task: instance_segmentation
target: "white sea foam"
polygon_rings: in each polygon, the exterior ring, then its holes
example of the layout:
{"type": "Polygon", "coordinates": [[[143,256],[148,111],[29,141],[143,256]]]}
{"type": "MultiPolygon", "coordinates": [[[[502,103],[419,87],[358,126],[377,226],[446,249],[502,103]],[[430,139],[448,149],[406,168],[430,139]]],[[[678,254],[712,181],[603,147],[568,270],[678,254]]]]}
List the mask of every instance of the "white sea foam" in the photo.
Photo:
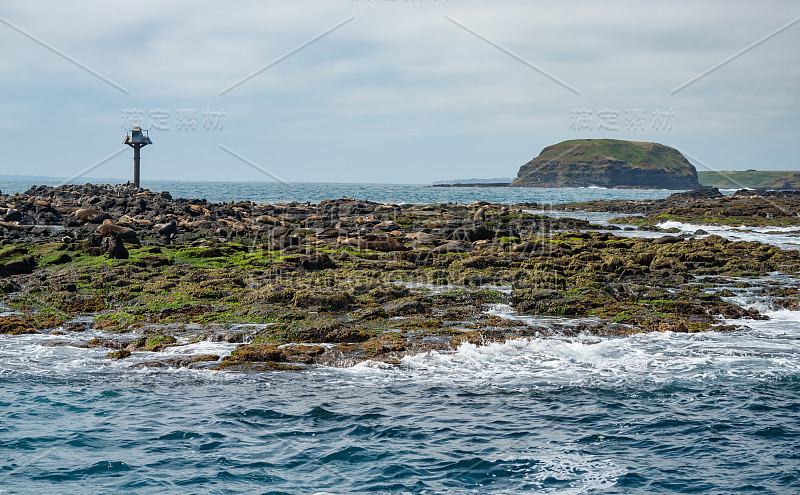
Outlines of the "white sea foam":
{"type": "Polygon", "coordinates": [[[171,356],[195,355],[206,354],[214,354],[223,357],[228,356],[239,344],[223,342],[213,342],[204,340],[198,342],[185,345],[168,347],[156,354],[171,356]]]}
{"type": "Polygon", "coordinates": [[[729,319],[724,321],[725,324],[732,325],[743,325],[754,331],[754,334],[760,337],[770,336],[775,338],[796,340],[800,341],[800,311],[792,311],[782,308],[775,308],[775,306],[767,301],[763,301],[747,305],[750,307],[758,310],[763,315],[769,318],[765,320],[735,320],[729,319]]]}
{"type": "MultiPolygon", "coordinates": [[[[129,358],[118,360],[105,357],[112,350],[106,347],[87,348],[68,345],[51,347],[41,344],[51,341],[63,340],[63,336],[41,334],[14,336],[0,336],[0,372],[20,372],[36,374],[45,374],[56,373],[67,374],[75,372],[86,373],[100,373],[117,370],[122,374],[171,373],[180,369],[179,373],[208,373],[208,371],[171,368],[133,367],[131,366],[165,358],[206,354],[215,354],[221,357],[229,355],[236,345],[231,343],[203,341],[181,346],[168,347],[159,352],[134,352],[129,358]]],[[[87,341],[94,336],[92,331],[82,334],[81,340],[87,341]]],[[[220,376],[228,374],[219,373],[220,376]]]]}
{"type": "Polygon", "coordinates": [[[723,297],[724,300],[745,308],[757,310],[761,315],[766,316],[766,320],[739,320],[727,319],[724,324],[744,326],[752,330],[754,334],[761,337],[768,336],[784,339],[800,339],[800,311],[792,311],[778,305],[773,298],[764,295],[759,292],[763,284],[778,282],[782,285],[789,286],[798,286],[798,279],[779,273],[775,273],[756,279],[748,279],[732,278],[731,281],[743,281],[757,284],[753,287],[739,288],[732,286],[728,287],[735,295],[728,297],[723,297]]]}
{"type": "Polygon", "coordinates": [[[544,215],[553,218],[571,218],[583,220],[598,224],[603,224],[607,225],[612,218],[621,217],[631,217],[642,216],[637,214],[629,214],[613,212],[601,212],[578,210],[535,209],[524,210],[524,212],[536,215],[544,215]]]}
{"type": "MultiPolygon", "coordinates": [[[[800,249],[800,227],[771,227],[723,226],[701,225],[676,221],[666,221],[656,225],[663,229],[679,229],[681,234],[693,234],[699,230],[704,230],[710,235],[718,235],[734,241],[756,241],[777,246],[783,249],[800,249]]],[[[629,216],[634,217],[642,215],[635,215],[607,212],[567,211],[555,210],[524,210],[532,214],[545,215],[556,218],[568,217],[586,220],[599,224],[609,224],[612,218],[629,216]]],[[[664,232],[656,232],[643,230],[607,231],[614,235],[626,237],[640,237],[651,238],[663,236],[664,232]]]]}
{"type": "Polygon", "coordinates": [[[701,229],[712,235],[718,235],[733,241],[756,241],[786,249],[800,250],[800,227],[758,227],[736,226],[720,226],[700,225],[675,221],[668,221],[656,225],[663,229],[679,228],[682,233],[691,234],[701,229]]]}
{"type": "Polygon", "coordinates": [[[532,315],[518,315],[510,305],[504,303],[490,304],[485,312],[488,315],[496,316],[504,319],[523,322],[534,327],[543,327],[550,328],[557,324],[560,326],[575,326],[588,323],[597,323],[601,321],[598,317],[567,317],[532,315]]]}
{"type": "Polygon", "coordinates": [[[369,370],[376,369],[391,369],[395,367],[391,364],[379,361],[368,360],[355,364],[351,369],[357,372],[362,371],[369,375],[369,370]]]}
{"type": "MultiPolygon", "coordinates": [[[[582,386],[657,385],[677,380],[692,381],[751,379],[757,380],[800,375],[800,312],[786,310],[759,292],[764,282],[796,283],[784,275],[771,274],[751,281],[757,286],[745,288],[730,286],[735,294],[725,299],[738,305],[755,309],[770,318],[766,320],[724,320],[726,324],[738,326],[744,329],[733,333],[710,332],[698,334],[651,333],[621,338],[605,338],[586,335],[573,338],[559,337],[518,339],[478,346],[466,342],[453,352],[431,352],[402,358],[400,369],[378,362],[365,362],[348,369],[343,373],[381,380],[416,380],[533,390],[545,386],[582,386]]],[[[69,346],[47,347],[40,344],[53,340],[62,340],[64,336],[34,335],[0,336],[0,372],[22,371],[36,373],[117,370],[124,373],[173,373],[165,368],[131,368],[131,365],[169,357],[203,354],[229,355],[237,344],[203,341],[181,346],[168,347],[158,352],[136,352],[129,358],[122,360],[107,359],[108,348],[87,349],[69,346]]],[[[565,326],[600,321],[595,319],[517,315],[507,303],[487,306],[486,313],[537,327],[565,326]]],[[[97,333],[91,330],[80,334],[80,340],[87,340],[97,333]]],[[[183,370],[192,373],[204,373],[196,370],[183,370]]]]}
{"type": "Polygon", "coordinates": [[[550,479],[555,479],[560,481],[569,482],[569,488],[560,487],[556,488],[542,488],[542,493],[554,493],[576,495],[611,488],[616,484],[619,477],[625,474],[625,470],[621,468],[611,459],[602,459],[577,453],[558,453],[551,455],[540,456],[537,472],[529,474],[529,478],[543,483],[550,479]]]}
{"type": "Polygon", "coordinates": [[[800,374],[800,340],[776,341],[744,333],[734,335],[710,332],[699,334],[677,334],[668,332],[642,334],[621,338],[601,338],[589,337],[569,339],[547,338],[513,340],[481,346],[465,343],[452,353],[433,352],[403,358],[402,363],[421,378],[453,382],[476,381],[499,387],[532,387],[556,385],[587,386],[658,385],[679,380],[691,382],[724,379],[757,379],[800,374]]]}

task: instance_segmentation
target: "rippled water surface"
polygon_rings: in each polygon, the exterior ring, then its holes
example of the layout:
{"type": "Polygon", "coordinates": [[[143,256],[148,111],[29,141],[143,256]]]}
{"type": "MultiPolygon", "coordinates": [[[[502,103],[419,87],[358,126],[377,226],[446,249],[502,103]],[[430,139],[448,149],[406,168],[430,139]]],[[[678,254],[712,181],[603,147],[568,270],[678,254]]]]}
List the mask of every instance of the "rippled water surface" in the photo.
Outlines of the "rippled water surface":
{"type": "MultiPolygon", "coordinates": [[[[203,198],[213,202],[243,201],[247,200],[260,203],[303,202],[317,203],[323,200],[345,197],[384,203],[470,203],[477,201],[511,204],[527,202],[537,202],[549,204],[600,199],[651,199],[662,198],[677,191],[591,188],[557,188],[553,189],[492,187],[487,188],[459,187],[432,187],[416,184],[409,185],[395,184],[343,184],[297,183],[285,184],[245,182],[241,183],[156,181],[142,181],[142,187],[157,191],[169,191],[173,197],[203,198]]],[[[7,194],[27,191],[32,185],[44,182],[18,181],[0,181],[0,190],[7,194]]],[[[53,179],[44,185],[59,185],[59,180],[53,179]]]]}
{"type": "MultiPolygon", "coordinates": [[[[642,334],[620,339],[598,337],[523,339],[477,347],[466,343],[453,353],[433,353],[404,358],[398,369],[366,363],[348,369],[318,368],[305,372],[237,373],[134,368],[129,360],[112,362],[102,357],[107,350],[41,346],[52,335],[0,336],[0,455],[3,459],[0,491],[13,493],[417,493],[794,493],[800,488],[800,314],[773,306],[753,289],[740,289],[730,300],[762,310],[771,319],[751,322],[735,333],[642,334]]],[[[500,303],[486,308],[489,313],[547,326],[549,320],[517,315],[500,303]]],[[[205,342],[196,349],[168,348],[169,352],[230,352],[234,345],[205,342]]]]}
{"type": "Polygon", "coordinates": [[[1,488],[8,493],[107,493],[111,492],[178,493],[528,493],[735,492],[789,493],[800,490],[800,342],[795,319],[765,336],[751,330],[736,334],[651,334],[619,339],[594,338],[519,340],[480,347],[465,344],[455,353],[421,355],[404,359],[403,367],[386,369],[362,365],[347,369],[321,368],[301,373],[232,374],[204,371],[135,369],[101,359],[102,351],[38,346],[44,335],[1,339],[0,455],[3,459],[1,488]]]}

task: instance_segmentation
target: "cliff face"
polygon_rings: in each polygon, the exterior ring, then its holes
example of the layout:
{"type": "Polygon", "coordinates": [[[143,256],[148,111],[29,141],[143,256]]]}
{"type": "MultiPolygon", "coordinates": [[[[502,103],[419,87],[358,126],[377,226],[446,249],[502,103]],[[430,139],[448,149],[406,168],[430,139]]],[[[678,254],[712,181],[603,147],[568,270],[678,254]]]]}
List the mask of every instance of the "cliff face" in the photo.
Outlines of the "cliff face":
{"type": "Polygon", "coordinates": [[[540,155],[521,167],[511,186],[522,187],[584,187],[595,186],[612,188],[617,187],[632,187],[674,189],[693,189],[700,188],[695,167],[677,150],[660,144],[606,139],[587,139],[566,141],[545,148],[540,155]]]}

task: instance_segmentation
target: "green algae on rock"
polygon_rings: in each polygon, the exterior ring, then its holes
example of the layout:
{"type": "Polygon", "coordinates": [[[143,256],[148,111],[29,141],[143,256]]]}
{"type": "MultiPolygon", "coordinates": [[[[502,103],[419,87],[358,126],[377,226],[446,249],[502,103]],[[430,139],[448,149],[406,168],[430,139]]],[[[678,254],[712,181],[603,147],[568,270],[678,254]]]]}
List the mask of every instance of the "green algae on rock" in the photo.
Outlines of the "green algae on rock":
{"type": "Polygon", "coordinates": [[[704,225],[741,226],[757,227],[766,226],[785,227],[800,226],[800,191],[775,191],[742,189],[730,195],[724,195],[716,188],[709,187],[683,193],[675,193],[664,199],[639,201],[623,200],[603,200],[557,205],[559,209],[572,211],[579,210],[623,213],[627,215],[636,214],[643,216],[627,216],[611,219],[612,223],[640,225],[653,225],[669,221],[676,221],[704,225]]]}
{"type": "MultiPolygon", "coordinates": [[[[734,276],[741,281],[775,272],[800,274],[800,253],[755,242],[732,242],[718,236],[660,239],[630,238],[594,231],[590,222],[528,214],[522,207],[483,203],[468,205],[387,205],[344,199],[317,205],[202,205],[157,199],[164,211],[185,210],[215,221],[200,225],[177,213],[161,214],[159,221],[176,221],[167,239],[154,225],[144,226],[135,211],[148,212],[123,189],[105,190],[103,202],[128,204],[106,220],[132,224],[138,242],[127,245],[128,259],[115,259],[93,244],[96,226],[78,225],[56,238],[48,232],[0,239],[0,261],[30,257],[31,272],[5,276],[4,306],[16,313],[0,317],[0,332],[8,334],[59,332],[48,344],[107,349],[109,360],[207,340],[237,345],[229,357],[159,355],[135,366],[204,368],[232,371],[300,370],[313,365],[346,366],[368,360],[396,366],[404,356],[434,350],[447,352],[466,342],[479,344],[523,337],[571,336],[583,333],[613,336],[652,331],[689,332],[732,329],[730,321],[763,318],[757,311],[735,305],[724,292],[734,276]],[[88,322],[104,336],[87,340],[80,336],[88,322]],[[284,223],[255,221],[268,210],[284,223]],[[214,226],[237,223],[245,226],[222,234],[214,226]],[[490,312],[499,305],[512,308],[504,318],[490,312]],[[393,239],[388,243],[344,242],[362,239],[393,239]],[[457,244],[459,249],[436,249],[457,244]]],[[[62,189],[36,189],[64,212],[85,200],[62,189]]],[[[780,291],[782,307],[799,307],[797,291],[780,291]]],[[[704,198],[703,210],[715,212],[720,198],[704,198]]],[[[674,207],[699,199],[682,196],[667,202],[674,207]]],[[[736,201],[758,201],[749,196],[736,201]]]]}

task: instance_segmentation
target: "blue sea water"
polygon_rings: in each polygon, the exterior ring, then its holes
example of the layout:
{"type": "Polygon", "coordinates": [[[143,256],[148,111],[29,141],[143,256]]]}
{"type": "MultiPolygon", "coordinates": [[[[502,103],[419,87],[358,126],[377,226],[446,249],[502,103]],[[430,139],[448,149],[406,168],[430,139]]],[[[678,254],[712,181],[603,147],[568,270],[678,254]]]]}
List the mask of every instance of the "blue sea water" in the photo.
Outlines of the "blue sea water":
{"type": "MultiPolygon", "coordinates": [[[[523,339],[481,346],[463,345],[455,352],[406,356],[399,367],[387,368],[371,362],[347,368],[318,367],[304,372],[232,373],[198,370],[133,367],[135,363],[178,354],[229,353],[236,344],[201,342],[113,362],[103,357],[110,350],[42,346],[46,341],[99,336],[93,330],[73,335],[0,336],[0,493],[93,493],[334,494],[367,493],[453,494],[602,493],[800,493],[800,312],[780,308],[751,288],[731,284],[733,302],[758,309],[770,319],[749,322],[737,332],[692,334],[652,333],[622,338],[562,337],[523,339]]],[[[304,201],[345,196],[382,201],[406,202],[549,201],[545,191],[527,191],[531,199],[516,199],[514,190],[432,188],[337,185],[310,185],[304,201]]],[[[216,200],[289,201],[256,185],[217,186],[184,193],[216,200]]],[[[665,191],[557,190],[561,197],[589,199],[593,194],[626,197],[665,191]]],[[[547,326],[549,319],[516,315],[507,305],[486,306],[487,313],[547,326]]],[[[798,286],[798,280],[775,274],[759,282],[798,286]]],[[[778,233],[750,233],[767,242],[778,233]]]]}
{"type": "MultiPolygon", "coordinates": [[[[551,204],[599,199],[653,199],[662,198],[677,191],[591,188],[557,188],[553,189],[493,187],[485,188],[459,187],[433,187],[417,184],[366,184],[276,183],[238,182],[225,183],[213,182],[142,181],[142,187],[158,192],[169,191],[174,198],[202,198],[212,202],[251,201],[262,203],[305,202],[317,203],[327,199],[351,198],[386,203],[470,203],[477,201],[511,204],[529,202],[551,204]]],[[[59,179],[44,182],[18,181],[0,181],[0,191],[6,194],[23,193],[33,185],[59,185],[59,179]]]]}
{"type": "Polygon", "coordinates": [[[381,493],[798,493],[800,486],[800,348],[794,320],[793,334],[765,336],[749,330],[736,334],[654,334],[614,339],[581,338],[520,340],[480,347],[464,345],[454,354],[431,354],[406,358],[400,368],[385,369],[361,365],[347,369],[319,368],[310,371],[236,374],[193,370],[133,369],[101,358],[105,350],[39,347],[44,336],[1,338],[0,490],[4,493],[381,493]]]}

